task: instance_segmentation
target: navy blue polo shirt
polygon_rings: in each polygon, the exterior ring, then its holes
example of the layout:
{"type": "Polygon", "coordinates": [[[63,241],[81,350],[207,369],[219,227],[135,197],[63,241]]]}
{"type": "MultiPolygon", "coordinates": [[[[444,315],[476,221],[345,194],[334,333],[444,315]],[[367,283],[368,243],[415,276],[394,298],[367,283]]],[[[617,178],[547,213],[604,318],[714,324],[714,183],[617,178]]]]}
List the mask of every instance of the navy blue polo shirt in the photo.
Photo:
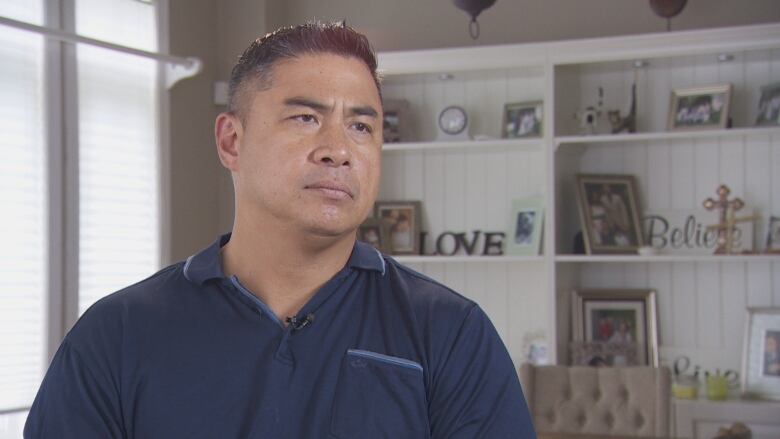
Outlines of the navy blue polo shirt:
{"type": "Polygon", "coordinates": [[[98,301],[78,321],[59,348],[42,383],[25,426],[25,438],[343,438],[535,438],[535,434],[512,361],[489,319],[474,302],[378,253],[373,247],[357,242],[346,266],[322,287],[296,316],[297,324],[285,325],[235,277],[224,277],[220,260],[220,247],[230,239],[228,234],[184,263],[174,264],[145,280],[98,301]]]}

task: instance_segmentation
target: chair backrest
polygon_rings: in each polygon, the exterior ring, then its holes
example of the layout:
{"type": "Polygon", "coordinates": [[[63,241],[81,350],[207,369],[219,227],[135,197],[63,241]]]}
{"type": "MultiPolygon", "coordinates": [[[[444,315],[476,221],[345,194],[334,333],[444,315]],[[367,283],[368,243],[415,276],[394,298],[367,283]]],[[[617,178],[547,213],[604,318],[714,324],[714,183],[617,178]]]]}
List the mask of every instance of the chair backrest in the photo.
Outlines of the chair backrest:
{"type": "Polygon", "coordinates": [[[599,367],[536,366],[526,363],[520,367],[520,377],[526,399],[538,432],[578,433],[648,437],[668,437],[670,429],[670,395],[671,377],[668,367],[599,367]]]}

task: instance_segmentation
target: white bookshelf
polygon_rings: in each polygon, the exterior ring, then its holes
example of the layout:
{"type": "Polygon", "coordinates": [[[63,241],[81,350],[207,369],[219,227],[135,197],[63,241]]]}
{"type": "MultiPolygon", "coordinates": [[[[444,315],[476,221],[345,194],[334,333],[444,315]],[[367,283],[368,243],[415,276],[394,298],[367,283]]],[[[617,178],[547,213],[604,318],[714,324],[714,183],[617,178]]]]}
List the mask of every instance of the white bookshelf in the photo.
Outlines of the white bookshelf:
{"type": "Polygon", "coordinates": [[[444,232],[507,231],[511,199],[541,194],[546,201],[543,251],[537,256],[397,256],[398,260],[450,286],[481,304],[492,319],[517,364],[523,361],[523,335],[541,330],[547,334],[553,361],[566,364],[571,316],[567,297],[574,288],[652,288],[658,291],[661,360],[683,351],[705,367],[718,367],[715,351],[723,354],[730,367],[738,367],[741,351],[744,311],[747,306],[780,306],[780,255],[570,255],[574,235],[580,228],[572,182],[577,173],[632,174],[638,179],[642,210],[696,208],[724,182],[763,218],[755,224],[754,247],[763,249],[768,215],[780,215],[780,127],[754,127],[760,86],[780,81],[780,24],[598,39],[380,54],[380,67],[385,74],[384,97],[409,101],[412,137],[405,143],[384,145],[380,200],[420,200],[423,204],[427,252],[434,248],[434,238],[444,232]],[[667,132],[666,121],[671,89],[725,83],[735,84],[731,110],[733,129],[667,132]],[[603,125],[598,135],[581,135],[573,114],[596,101],[596,87],[604,87],[604,108],[628,110],[632,82],[637,82],[638,133],[611,135],[603,125]],[[544,101],[544,133],[539,139],[500,139],[504,103],[544,101]],[[468,111],[472,135],[490,136],[491,140],[435,143],[437,113],[447,105],[460,105],[468,111]],[[733,60],[724,64],[716,60],[719,53],[732,54],[733,60]],[[648,62],[640,72],[633,66],[637,58],[648,62]],[[449,81],[439,79],[444,72],[454,77],[449,81]]]}
{"type": "Polygon", "coordinates": [[[555,146],[578,144],[606,144],[651,141],[664,141],[685,139],[685,140],[708,139],[720,139],[737,138],[747,136],[780,136],[780,128],[770,127],[752,127],[748,128],[723,129],[700,131],[661,132],[619,134],[610,134],[575,136],[563,136],[555,138],[555,146]]]}
{"type": "Polygon", "coordinates": [[[412,255],[408,256],[393,256],[397,261],[405,264],[426,263],[441,263],[445,264],[452,263],[539,263],[546,262],[543,256],[467,256],[460,255],[454,256],[423,256],[412,255]]]}
{"type": "Polygon", "coordinates": [[[536,149],[541,149],[544,142],[540,139],[497,139],[472,140],[462,141],[440,141],[418,142],[388,143],[383,145],[383,152],[402,151],[417,151],[444,149],[467,149],[472,148],[476,149],[495,148],[536,149]]]}
{"type": "Polygon", "coordinates": [[[760,261],[769,262],[780,262],[780,255],[772,254],[762,254],[754,255],[654,255],[650,256],[636,255],[559,255],[555,257],[555,261],[561,263],[642,263],[665,262],[705,262],[709,263],[732,262],[747,262],[747,263],[760,261]]]}

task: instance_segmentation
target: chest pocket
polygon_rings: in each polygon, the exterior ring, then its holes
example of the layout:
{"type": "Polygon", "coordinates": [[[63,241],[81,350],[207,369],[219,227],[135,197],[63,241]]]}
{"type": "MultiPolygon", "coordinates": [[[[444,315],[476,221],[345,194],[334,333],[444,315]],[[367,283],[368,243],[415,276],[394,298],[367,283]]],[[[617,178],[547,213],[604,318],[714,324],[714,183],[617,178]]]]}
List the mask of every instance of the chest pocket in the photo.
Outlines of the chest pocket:
{"type": "Polygon", "coordinates": [[[429,426],[422,367],[417,363],[409,360],[361,350],[349,349],[343,359],[334,399],[331,423],[332,434],[341,439],[365,438],[422,439],[429,438],[429,426]]]}

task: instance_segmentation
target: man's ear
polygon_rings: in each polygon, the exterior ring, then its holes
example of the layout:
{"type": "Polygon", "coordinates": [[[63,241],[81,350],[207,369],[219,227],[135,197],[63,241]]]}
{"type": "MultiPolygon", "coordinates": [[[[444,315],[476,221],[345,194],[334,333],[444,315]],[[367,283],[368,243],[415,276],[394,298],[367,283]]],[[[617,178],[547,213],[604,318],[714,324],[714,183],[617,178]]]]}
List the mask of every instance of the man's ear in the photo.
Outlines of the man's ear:
{"type": "Polygon", "coordinates": [[[243,136],[243,127],[239,118],[235,114],[224,112],[218,115],[215,122],[215,138],[219,157],[221,162],[224,167],[231,171],[238,171],[238,159],[240,142],[243,136]]]}

